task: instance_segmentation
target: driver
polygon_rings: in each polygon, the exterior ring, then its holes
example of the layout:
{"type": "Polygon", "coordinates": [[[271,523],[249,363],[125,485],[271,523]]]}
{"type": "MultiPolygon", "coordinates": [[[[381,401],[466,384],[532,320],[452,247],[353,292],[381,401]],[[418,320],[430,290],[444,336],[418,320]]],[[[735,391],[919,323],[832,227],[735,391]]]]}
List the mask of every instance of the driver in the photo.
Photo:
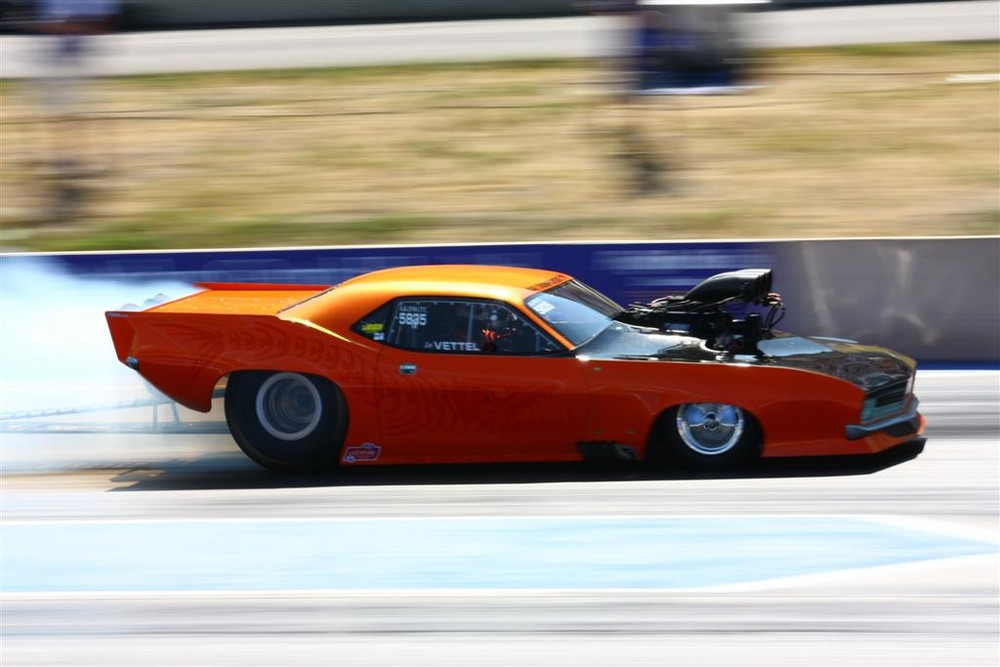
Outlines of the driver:
{"type": "Polygon", "coordinates": [[[482,351],[487,353],[508,351],[509,341],[515,330],[516,317],[509,309],[501,307],[483,307],[484,313],[480,320],[480,326],[479,333],[482,340],[480,347],[482,351]]]}

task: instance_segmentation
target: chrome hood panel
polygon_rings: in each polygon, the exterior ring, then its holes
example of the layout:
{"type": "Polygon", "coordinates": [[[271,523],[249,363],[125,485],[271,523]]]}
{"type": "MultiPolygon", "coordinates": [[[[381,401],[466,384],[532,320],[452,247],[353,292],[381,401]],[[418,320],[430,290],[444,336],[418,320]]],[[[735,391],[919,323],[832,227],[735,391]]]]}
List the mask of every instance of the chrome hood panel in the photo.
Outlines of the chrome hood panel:
{"type": "Polygon", "coordinates": [[[730,356],[708,349],[701,339],[686,336],[667,334],[644,328],[616,323],[594,339],[576,350],[577,354],[595,359],[648,360],[730,363],[734,362],[785,367],[819,373],[849,382],[868,392],[908,379],[915,373],[916,365],[914,360],[886,348],[864,345],[848,340],[817,337],[803,337],[777,332],[771,337],[761,341],[758,346],[764,356],[730,356]]]}
{"type": "Polygon", "coordinates": [[[885,348],[860,344],[852,341],[817,337],[801,337],[778,333],[775,337],[760,342],[759,348],[765,355],[764,362],[786,367],[822,373],[852,383],[867,392],[912,377],[916,368],[916,362],[908,357],[885,348]]]}

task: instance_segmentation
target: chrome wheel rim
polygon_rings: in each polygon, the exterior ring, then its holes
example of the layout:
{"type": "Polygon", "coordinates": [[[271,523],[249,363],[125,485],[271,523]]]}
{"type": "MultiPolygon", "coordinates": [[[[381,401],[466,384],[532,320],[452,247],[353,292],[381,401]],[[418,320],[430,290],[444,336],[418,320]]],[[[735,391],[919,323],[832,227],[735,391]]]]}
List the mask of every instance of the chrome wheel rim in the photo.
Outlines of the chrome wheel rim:
{"type": "Polygon", "coordinates": [[[741,409],[733,405],[709,403],[684,404],[679,408],[676,421],[677,431],[685,445],[696,453],[707,456],[718,456],[732,450],[740,440],[745,428],[745,418],[741,409]]]}
{"type": "Polygon", "coordinates": [[[284,372],[272,375],[261,385],[257,393],[255,405],[257,418],[264,430],[274,438],[285,441],[297,441],[308,436],[318,427],[322,414],[322,403],[318,390],[312,382],[300,374],[284,372]]]}

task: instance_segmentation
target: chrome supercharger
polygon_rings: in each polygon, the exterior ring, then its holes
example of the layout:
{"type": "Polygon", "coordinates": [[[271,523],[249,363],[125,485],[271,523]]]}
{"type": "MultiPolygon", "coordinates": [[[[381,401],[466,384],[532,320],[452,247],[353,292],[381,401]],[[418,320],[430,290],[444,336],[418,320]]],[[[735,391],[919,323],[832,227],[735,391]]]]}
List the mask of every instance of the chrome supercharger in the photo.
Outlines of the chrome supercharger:
{"type": "Polygon", "coordinates": [[[632,304],[616,319],[629,324],[654,328],[666,332],[684,334],[704,339],[709,348],[725,353],[757,355],[761,354],[757,344],[772,331],[785,313],[780,295],[772,291],[773,274],[771,269],[744,269],[713,275],[682,295],[668,295],[647,303],[632,304]],[[749,311],[753,305],[765,309],[765,313],[749,311]]]}

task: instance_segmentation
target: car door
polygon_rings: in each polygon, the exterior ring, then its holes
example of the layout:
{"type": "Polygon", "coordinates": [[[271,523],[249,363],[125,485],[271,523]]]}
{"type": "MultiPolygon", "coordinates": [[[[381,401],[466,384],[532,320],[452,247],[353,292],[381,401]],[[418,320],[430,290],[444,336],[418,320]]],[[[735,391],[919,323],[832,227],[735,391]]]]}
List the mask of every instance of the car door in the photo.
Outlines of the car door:
{"type": "Polygon", "coordinates": [[[511,305],[493,301],[439,297],[397,299],[387,317],[376,373],[376,394],[384,461],[469,461],[568,460],[578,458],[577,445],[583,436],[586,408],[584,377],[579,362],[511,305]]]}

